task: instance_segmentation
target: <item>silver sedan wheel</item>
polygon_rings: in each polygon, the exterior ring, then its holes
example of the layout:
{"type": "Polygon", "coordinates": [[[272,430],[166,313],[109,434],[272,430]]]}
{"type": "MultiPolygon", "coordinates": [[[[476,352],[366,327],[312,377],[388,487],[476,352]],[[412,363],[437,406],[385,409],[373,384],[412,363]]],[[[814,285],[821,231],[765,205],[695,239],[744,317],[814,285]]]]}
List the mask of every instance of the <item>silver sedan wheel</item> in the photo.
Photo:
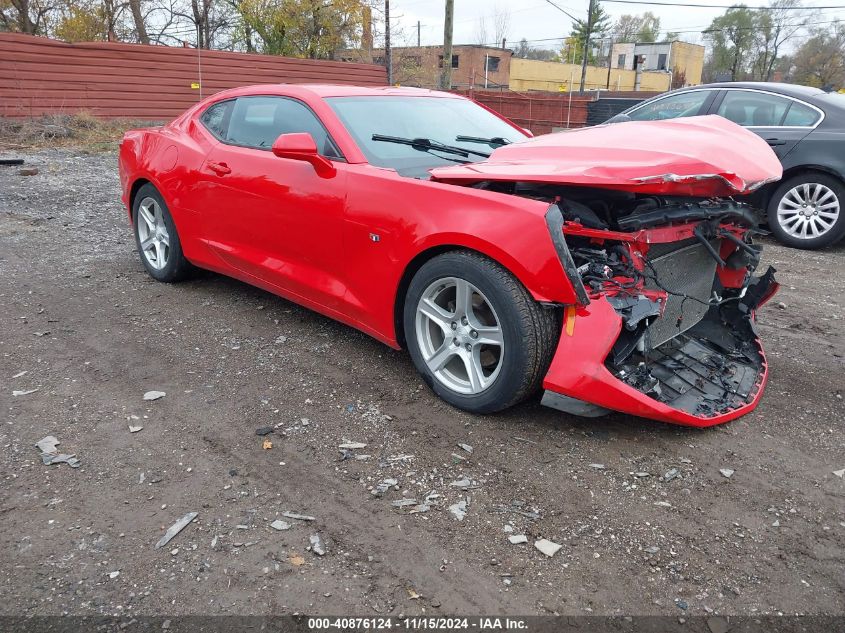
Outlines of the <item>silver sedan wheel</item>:
{"type": "Polygon", "coordinates": [[[158,201],[151,197],[146,197],[141,201],[138,209],[137,230],[141,252],[150,266],[157,270],[163,269],[167,264],[170,252],[170,238],[164,218],[162,209],[158,201]]]}
{"type": "Polygon", "coordinates": [[[812,239],[822,236],[832,229],[839,218],[840,210],[840,202],[834,191],[821,183],[804,183],[792,188],[783,196],[778,205],[777,214],[778,223],[788,235],[801,239],[812,239]]]}
{"type": "Polygon", "coordinates": [[[504,360],[505,348],[501,324],[492,305],[479,289],[467,281],[459,278],[451,277],[438,280],[428,286],[419,301],[416,312],[415,329],[418,345],[427,366],[437,380],[451,390],[461,394],[475,395],[490,387],[498,377],[504,360]]]}

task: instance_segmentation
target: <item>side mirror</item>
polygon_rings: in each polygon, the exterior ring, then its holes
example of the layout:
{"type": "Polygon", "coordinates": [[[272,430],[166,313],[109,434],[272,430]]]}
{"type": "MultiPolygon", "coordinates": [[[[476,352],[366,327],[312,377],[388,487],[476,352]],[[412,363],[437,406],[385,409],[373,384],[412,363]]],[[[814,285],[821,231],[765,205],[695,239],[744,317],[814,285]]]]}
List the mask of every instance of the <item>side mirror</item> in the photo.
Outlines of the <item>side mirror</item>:
{"type": "Polygon", "coordinates": [[[312,165],[319,176],[325,178],[329,178],[335,175],[336,169],[332,162],[319,154],[313,137],[307,133],[290,133],[280,135],[272,145],[272,151],[277,157],[308,162],[312,165]]]}
{"type": "Polygon", "coordinates": [[[605,123],[614,123],[627,122],[632,120],[629,115],[620,113],[608,119],[605,123]]]}

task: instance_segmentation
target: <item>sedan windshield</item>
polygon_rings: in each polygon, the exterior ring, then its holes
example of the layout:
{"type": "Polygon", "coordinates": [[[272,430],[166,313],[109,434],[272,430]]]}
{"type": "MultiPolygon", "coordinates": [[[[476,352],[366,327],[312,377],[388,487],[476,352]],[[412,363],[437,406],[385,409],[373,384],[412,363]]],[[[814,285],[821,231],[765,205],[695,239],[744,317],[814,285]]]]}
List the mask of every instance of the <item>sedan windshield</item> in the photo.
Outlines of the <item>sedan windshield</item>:
{"type": "Polygon", "coordinates": [[[326,99],[372,165],[396,169],[401,175],[426,178],[428,169],[462,162],[482,160],[482,155],[503,144],[525,140],[527,136],[484,108],[469,100],[438,97],[369,96],[365,97],[335,97],[326,99]],[[385,137],[404,139],[408,142],[385,142],[385,137]],[[450,147],[452,151],[437,151],[437,145],[450,147]],[[466,156],[453,150],[466,150],[466,156]],[[490,144],[478,143],[489,138],[490,144]]]}

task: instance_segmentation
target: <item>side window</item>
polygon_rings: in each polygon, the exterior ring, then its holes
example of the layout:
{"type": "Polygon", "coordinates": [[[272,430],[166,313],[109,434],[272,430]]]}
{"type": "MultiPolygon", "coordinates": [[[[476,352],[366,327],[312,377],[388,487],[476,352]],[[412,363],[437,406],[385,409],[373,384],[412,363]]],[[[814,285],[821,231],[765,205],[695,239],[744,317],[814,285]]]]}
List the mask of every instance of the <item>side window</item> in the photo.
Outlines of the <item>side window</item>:
{"type": "Polygon", "coordinates": [[[764,93],[738,90],[728,90],[716,113],[742,126],[779,126],[792,102],[790,99],[764,93]]]}
{"type": "Polygon", "coordinates": [[[257,96],[237,98],[232,112],[226,140],[231,143],[248,147],[269,149],[280,134],[308,132],[314,138],[319,152],[324,156],[331,158],[340,158],[339,153],[330,139],[326,130],[311,110],[300,102],[290,98],[257,96]]]}
{"type": "Polygon", "coordinates": [[[650,102],[627,114],[632,120],[661,120],[692,116],[699,114],[712,91],[704,90],[694,90],[680,93],[650,102]]]}
{"type": "Polygon", "coordinates": [[[200,118],[203,125],[216,137],[225,140],[231,112],[234,101],[229,100],[214,104],[205,111],[200,118]]]}
{"type": "Polygon", "coordinates": [[[819,119],[821,115],[818,111],[804,104],[797,102],[793,102],[786,114],[782,124],[784,126],[807,127],[812,127],[819,119]]]}

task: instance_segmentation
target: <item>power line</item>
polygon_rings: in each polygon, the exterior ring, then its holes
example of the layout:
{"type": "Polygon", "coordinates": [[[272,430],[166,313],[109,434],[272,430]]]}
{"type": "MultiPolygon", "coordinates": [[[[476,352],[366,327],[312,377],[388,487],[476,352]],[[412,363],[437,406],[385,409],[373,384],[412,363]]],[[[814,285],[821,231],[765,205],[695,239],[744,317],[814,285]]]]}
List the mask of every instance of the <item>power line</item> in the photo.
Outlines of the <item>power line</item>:
{"type": "Polygon", "coordinates": [[[550,0],[545,0],[545,2],[549,4],[558,10],[566,15],[575,22],[579,22],[580,20],[564,9],[555,3],[550,0]]]}
{"type": "Polygon", "coordinates": [[[827,10],[838,9],[845,9],[845,5],[811,6],[780,6],[776,7],[768,6],[748,7],[740,4],[726,5],[687,3],[661,2],[652,0],[603,0],[604,2],[624,4],[650,5],[655,6],[678,7],[687,7],[717,9],[738,9],[742,8],[752,10],[770,11],[775,10],[812,10],[823,9],[827,10]]]}

